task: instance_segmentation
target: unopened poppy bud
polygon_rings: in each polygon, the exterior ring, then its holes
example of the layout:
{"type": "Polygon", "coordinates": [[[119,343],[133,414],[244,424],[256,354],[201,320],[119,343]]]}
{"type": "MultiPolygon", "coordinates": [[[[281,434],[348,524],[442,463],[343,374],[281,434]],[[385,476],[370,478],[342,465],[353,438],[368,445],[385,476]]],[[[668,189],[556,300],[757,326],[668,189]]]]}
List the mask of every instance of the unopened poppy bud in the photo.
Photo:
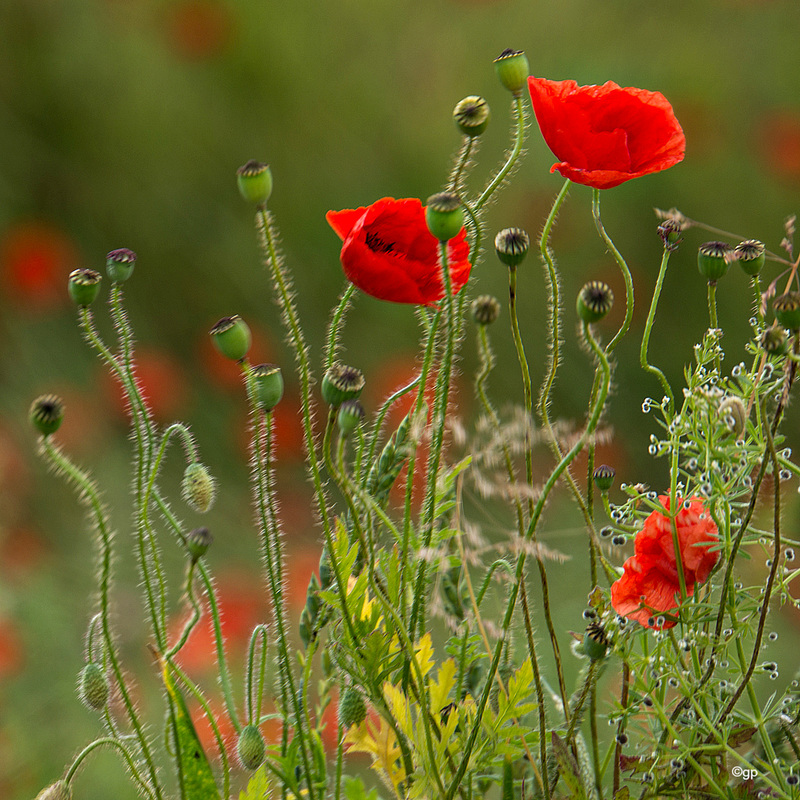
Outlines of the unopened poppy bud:
{"type": "Polygon", "coordinates": [[[251,724],[244,727],[240,733],[237,745],[237,750],[239,758],[242,764],[246,769],[253,770],[257,769],[264,760],[265,750],[265,743],[260,731],[255,725],[251,724]]]}
{"type": "Polygon", "coordinates": [[[495,237],[495,249],[499,260],[510,268],[514,268],[523,261],[529,249],[530,241],[528,234],[521,228],[512,227],[501,230],[495,237]]]}
{"type": "Polygon", "coordinates": [[[134,269],[136,261],[136,253],[127,248],[121,248],[107,253],[106,262],[107,273],[111,281],[115,283],[121,283],[129,279],[134,269]]]}
{"type": "Polygon", "coordinates": [[[339,721],[343,729],[347,730],[353,725],[359,724],[365,720],[367,711],[365,702],[362,694],[357,688],[351,685],[346,688],[343,693],[339,702],[338,711],[339,721]]]}
{"type": "Polygon", "coordinates": [[[490,111],[488,103],[484,98],[477,96],[468,96],[460,101],[453,110],[453,117],[456,125],[463,134],[469,137],[479,136],[487,127],[490,117],[490,111]]]}
{"type": "Polygon", "coordinates": [[[609,645],[607,638],[601,625],[595,621],[588,626],[585,633],[583,641],[583,649],[585,654],[592,660],[599,660],[605,656],[609,645]]]}
{"type": "Polygon", "coordinates": [[[72,791],[65,780],[60,780],[55,783],[45,788],[37,795],[36,800],[71,800],[72,796],[72,791]]]}
{"type": "Polygon", "coordinates": [[[497,299],[489,295],[482,295],[474,300],[471,307],[472,315],[477,324],[484,326],[489,325],[496,321],[500,313],[500,304],[497,299]]]}
{"type": "Polygon", "coordinates": [[[184,499],[190,507],[200,513],[206,513],[213,504],[216,493],[216,489],[214,480],[206,467],[197,461],[188,465],[184,473],[182,484],[182,492],[184,499]]]}
{"type": "Polygon", "coordinates": [[[765,249],[765,245],[761,242],[757,240],[747,240],[738,244],[734,249],[734,255],[745,273],[752,276],[759,274],[764,265],[766,260],[765,249]]]}
{"type": "Polygon", "coordinates": [[[737,439],[744,433],[747,417],[746,407],[740,397],[732,396],[723,400],[718,407],[718,416],[734,435],[737,439]]]}
{"type": "Polygon", "coordinates": [[[790,291],[776,298],[773,302],[773,310],[778,323],[784,327],[792,331],[797,331],[800,327],[800,292],[794,291],[790,291]]]}
{"type": "Polygon", "coordinates": [[[210,330],[210,334],[215,345],[220,352],[228,358],[235,361],[241,361],[246,356],[251,344],[252,339],[249,326],[237,315],[220,319],[210,330]]]}
{"type": "Polygon", "coordinates": [[[100,286],[101,276],[98,272],[88,269],[76,269],[70,273],[68,281],[68,289],[70,296],[75,304],[81,307],[89,306],[96,298],[98,294],[100,286]]]}
{"type": "Polygon", "coordinates": [[[611,467],[607,465],[601,465],[596,468],[593,473],[593,480],[595,485],[598,490],[604,493],[609,491],[613,485],[615,477],[615,470],[611,467]]]}
{"type": "Polygon", "coordinates": [[[764,351],[771,354],[781,354],[787,351],[787,339],[785,330],[781,326],[776,324],[764,330],[759,340],[759,344],[764,351]]]}
{"type": "Polygon", "coordinates": [[[358,400],[347,400],[340,405],[337,417],[337,424],[340,431],[343,436],[348,436],[359,426],[365,415],[364,409],[358,400]]]}
{"type": "Polygon", "coordinates": [[[259,408],[266,412],[272,411],[281,400],[284,392],[284,382],[280,367],[273,364],[262,364],[253,368],[252,373],[254,381],[257,401],[259,408]]]}
{"type": "Polygon", "coordinates": [[[85,665],[80,675],[79,682],[79,695],[82,702],[88,707],[95,710],[101,710],[106,706],[109,695],[109,686],[102,668],[94,661],[85,665]]]}
{"type": "Polygon", "coordinates": [[[494,62],[497,75],[503,86],[516,95],[520,94],[525,86],[529,75],[529,62],[524,52],[506,48],[494,62]]]}
{"type": "Polygon", "coordinates": [[[658,233],[664,244],[665,249],[672,251],[676,250],[682,239],[682,225],[678,220],[670,218],[663,221],[658,227],[658,233]]]}
{"type": "Polygon", "coordinates": [[[47,436],[57,431],[62,422],[64,414],[64,406],[62,401],[58,396],[51,394],[39,396],[32,404],[29,413],[30,421],[34,426],[43,436],[47,436]]]}
{"type": "Polygon", "coordinates": [[[732,248],[726,243],[718,241],[713,241],[705,243],[698,248],[698,269],[701,275],[706,278],[709,282],[715,282],[725,275],[729,266],[729,260],[732,254],[732,248]]]}
{"type": "Polygon", "coordinates": [[[578,296],[576,306],[579,317],[586,323],[590,324],[601,320],[610,310],[613,304],[613,292],[606,283],[599,281],[591,281],[584,285],[578,296]]]}
{"type": "Polygon", "coordinates": [[[186,539],[186,545],[193,564],[206,553],[213,542],[213,538],[207,527],[199,527],[189,532],[186,539]]]}
{"type": "Polygon", "coordinates": [[[273,182],[269,166],[255,160],[251,160],[237,169],[237,181],[239,190],[244,199],[260,206],[265,206],[272,192],[273,182]]]}
{"type": "Polygon", "coordinates": [[[328,370],[323,378],[321,385],[321,393],[324,401],[330,406],[337,407],[347,400],[358,398],[365,385],[365,380],[362,372],[356,368],[338,363],[334,363],[328,370]]]}
{"type": "Polygon", "coordinates": [[[427,199],[425,213],[428,230],[438,240],[442,242],[450,240],[457,236],[463,227],[464,221],[464,214],[459,197],[455,194],[450,192],[443,192],[431,196],[427,199]]]}

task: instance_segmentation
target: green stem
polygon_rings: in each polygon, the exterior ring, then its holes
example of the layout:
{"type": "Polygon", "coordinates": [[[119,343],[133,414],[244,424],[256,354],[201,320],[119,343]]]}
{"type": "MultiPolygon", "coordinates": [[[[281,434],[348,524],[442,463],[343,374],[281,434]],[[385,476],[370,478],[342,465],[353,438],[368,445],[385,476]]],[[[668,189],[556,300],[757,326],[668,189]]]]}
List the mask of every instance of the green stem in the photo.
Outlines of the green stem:
{"type": "Polygon", "coordinates": [[[671,414],[675,406],[674,395],[667,379],[662,371],[649,363],[648,358],[649,341],[655,319],[656,311],[669,260],[672,250],[670,246],[665,245],[658,276],[646,322],[640,349],[640,362],[642,369],[658,378],[666,395],[670,400],[669,410],[671,414]]]}
{"type": "Polygon", "coordinates": [[[332,317],[326,340],[324,364],[326,372],[330,369],[334,362],[338,345],[339,334],[340,328],[347,311],[349,308],[351,299],[355,291],[355,285],[349,282],[340,298],[339,302],[332,317]]]}
{"type": "MultiPolygon", "coordinates": [[[[708,280],[708,306],[710,325],[710,329],[714,331],[718,330],[718,325],[716,299],[716,281],[708,280]]],[[[718,376],[721,376],[721,360],[718,348],[715,357],[715,365],[718,376]]]]}
{"type": "Polygon", "coordinates": [[[68,784],[72,781],[78,769],[84,760],[96,749],[103,746],[109,746],[119,750],[137,784],[151,798],[155,797],[152,788],[140,774],[135,761],[125,746],[115,738],[105,737],[93,741],[77,754],[64,777],[64,781],[68,784]]]}

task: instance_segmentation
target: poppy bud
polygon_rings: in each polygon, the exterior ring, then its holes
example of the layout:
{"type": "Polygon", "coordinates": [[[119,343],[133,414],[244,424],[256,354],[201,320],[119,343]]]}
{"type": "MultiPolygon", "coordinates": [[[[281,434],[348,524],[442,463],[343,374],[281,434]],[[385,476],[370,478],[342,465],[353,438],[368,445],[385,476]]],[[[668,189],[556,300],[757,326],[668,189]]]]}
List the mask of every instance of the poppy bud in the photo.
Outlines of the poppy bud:
{"type": "Polygon", "coordinates": [[[595,621],[588,626],[585,633],[583,641],[583,649],[585,654],[593,661],[598,660],[604,657],[608,649],[609,644],[602,627],[599,623],[595,621]]]}
{"type": "Polygon", "coordinates": [[[605,465],[601,465],[594,470],[593,475],[593,481],[598,490],[604,493],[608,492],[613,485],[615,477],[615,471],[612,467],[605,465]]]}
{"type": "Polygon", "coordinates": [[[781,326],[776,324],[764,330],[759,340],[760,347],[766,352],[772,354],[782,354],[787,350],[786,332],[781,326]]]}
{"type": "Polygon", "coordinates": [[[237,746],[237,750],[241,763],[246,769],[255,770],[263,762],[265,753],[265,742],[258,728],[254,724],[249,724],[243,728],[239,736],[237,746]]]}
{"type": "Polygon", "coordinates": [[[101,276],[98,272],[88,269],[76,269],[70,273],[68,283],[68,289],[70,296],[75,304],[82,307],[88,306],[96,299],[100,286],[101,276]]]}
{"type": "Polygon", "coordinates": [[[362,372],[356,368],[338,363],[334,363],[328,370],[323,378],[321,385],[321,393],[324,401],[330,406],[337,407],[347,400],[358,398],[365,385],[365,380],[362,372]]]}
{"type": "Polygon", "coordinates": [[[262,364],[253,368],[252,374],[255,384],[256,398],[259,408],[266,412],[270,412],[275,408],[282,398],[284,390],[284,383],[280,367],[272,364],[262,364]]]}
{"type": "Polygon", "coordinates": [[[355,430],[364,418],[365,413],[363,408],[358,400],[347,400],[340,405],[337,418],[338,428],[343,436],[347,436],[355,430]]]}
{"type": "Polygon", "coordinates": [[[427,199],[425,213],[428,230],[440,242],[448,241],[456,237],[464,226],[464,215],[459,197],[455,194],[450,192],[443,192],[431,196],[427,199]]]}
{"type": "Polygon", "coordinates": [[[215,483],[207,468],[199,462],[194,462],[188,465],[184,473],[182,484],[182,492],[184,499],[191,508],[200,513],[205,513],[210,509],[214,502],[216,491],[215,483]]]}
{"type": "Polygon", "coordinates": [[[132,274],[136,261],[136,253],[129,249],[125,248],[121,248],[107,253],[106,264],[107,274],[113,283],[121,283],[127,280],[132,274]]]}
{"type": "Polygon", "coordinates": [[[468,96],[460,101],[454,109],[453,114],[455,124],[464,135],[471,138],[481,135],[487,126],[490,116],[490,110],[487,102],[484,98],[477,96],[468,96]]]}
{"type": "Polygon", "coordinates": [[[516,95],[521,93],[526,84],[529,74],[529,62],[523,51],[517,51],[510,49],[506,49],[494,61],[496,72],[499,79],[503,86],[516,95]]]}
{"type": "Polygon", "coordinates": [[[745,405],[739,397],[733,396],[723,399],[718,408],[718,416],[734,435],[738,439],[743,433],[746,425],[747,415],[745,405]]]}
{"type": "Polygon", "coordinates": [[[766,260],[765,249],[765,245],[761,242],[757,240],[747,240],[738,244],[734,249],[734,255],[745,273],[752,276],[759,274],[764,265],[766,260]]]}
{"type": "Polygon", "coordinates": [[[474,300],[471,307],[473,318],[477,324],[484,326],[494,323],[498,318],[500,311],[500,304],[497,299],[489,295],[482,295],[474,300]]]}
{"type": "Polygon", "coordinates": [[[251,160],[237,169],[237,181],[239,190],[244,199],[259,206],[265,206],[271,194],[273,186],[272,176],[269,166],[255,160],[251,160]]]}
{"type": "Polygon", "coordinates": [[[64,414],[64,408],[62,400],[58,396],[51,394],[39,396],[32,404],[29,413],[30,420],[34,426],[43,436],[47,436],[57,431],[62,422],[64,414]]]}
{"type": "Polygon", "coordinates": [[[729,266],[729,261],[732,251],[731,247],[726,243],[718,241],[712,241],[702,244],[698,250],[698,267],[700,274],[710,282],[715,282],[725,275],[729,266]]]}
{"type": "Polygon", "coordinates": [[[231,360],[240,361],[245,357],[250,347],[252,338],[249,326],[237,315],[220,319],[210,330],[213,342],[221,353],[231,360]]]}
{"type": "Polygon", "coordinates": [[[343,729],[348,729],[353,725],[359,724],[365,720],[366,716],[366,705],[363,697],[361,693],[358,689],[351,685],[344,690],[339,703],[338,710],[339,721],[343,729]]]}
{"type": "Polygon", "coordinates": [[[45,788],[37,795],[36,800],[71,800],[72,794],[70,787],[64,780],[60,780],[55,783],[45,788]]]}
{"type": "Polygon", "coordinates": [[[797,331],[800,327],[800,292],[795,291],[791,291],[778,297],[773,302],[773,310],[778,323],[784,327],[792,331],[797,331]]]}
{"type": "Polygon", "coordinates": [[[527,254],[530,243],[528,234],[522,228],[507,228],[500,231],[495,238],[495,250],[500,261],[512,269],[522,262],[527,254]]]}
{"type": "Polygon", "coordinates": [[[108,701],[109,689],[105,675],[101,667],[95,661],[85,665],[80,675],[79,682],[79,695],[82,702],[88,707],[95,710],[102,710],[108,701]]]}
{"type": "Polygon", "coordinates": [[[672,251],[676,250],[682,239],[681,235],[682,231],[682,225],[678,220],[670,218],[663,221],[658,227],[658,233],[664,244],[665,249],[672,251]]]}
{"type": "Polygon", "coordinates": [[[613,304],[613,293],[608,285],[600,281],[591,281],[584,285],[578,296],[576,305],[578,314],[585,323],[590,324],[601,320],[610,310],[613,304]]]}
{"type": "Polygon", "coordinates": [[[210,546],[213,542],[213,538],[207,527],[199,527],[189,532],[186,539],[186,545],[192,562],[194,563],[207,552],[210,546]]]}

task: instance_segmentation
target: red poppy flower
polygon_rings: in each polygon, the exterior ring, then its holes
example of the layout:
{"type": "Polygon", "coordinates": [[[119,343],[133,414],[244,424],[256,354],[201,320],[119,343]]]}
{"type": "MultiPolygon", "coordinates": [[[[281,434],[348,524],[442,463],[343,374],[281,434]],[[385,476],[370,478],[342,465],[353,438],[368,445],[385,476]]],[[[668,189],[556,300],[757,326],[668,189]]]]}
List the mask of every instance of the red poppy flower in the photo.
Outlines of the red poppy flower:
{"type": "MultiPolygon", "coordinates": [[[[341,253],[341,261],[346,277],[362,291],[381,300],[420,305],[433,305],[444,296],[438,252],[438,242],[428,230],[425,219],[425,209],[419,199],[402,199],[384,198],[365,208],[329,211],[326,216],[327,221],[344,242],[341,253]]],[[[464,229],[448,243],[448,261],[454,294],[458,292],[468,280],[471,267],[464,229]]]]}
{"type": "MultiPolygon", "coordinates": [[[[680,587],[670,517],[655,510],[645,521],[642,530],[636,534],[634,555],[624,563],[624,575],[611,586],[611,602],[617,613],[651,628],[674,626],[675,622],[668,620],[660,627],[652,619],[659,614],[671,611],[679,605],[680,587]]],[[[718,529],[700,499],[692,498],[688,508],[682,507],[675,519],[680,552],[687,593],[693,595],[695,584],[706,580],[718,559],[718,551],[710,549],[718,538],[718,529]]],[[[669,511],[669,496],[660,496],[659,501],[669,511]]]]}
{"type": "Polygon", "coordinates": [[[684,159],[685,137],[670,104],[662,94],[634,88],[623,88],[612,82],[599,86],[579,86],[574,80],[555,81],[529,77],[529,88],[536,117],[545,141],[559,161],[550,169],[575,182],[599,189],[611,188],[633,178],[667,169],[684,159]]]}

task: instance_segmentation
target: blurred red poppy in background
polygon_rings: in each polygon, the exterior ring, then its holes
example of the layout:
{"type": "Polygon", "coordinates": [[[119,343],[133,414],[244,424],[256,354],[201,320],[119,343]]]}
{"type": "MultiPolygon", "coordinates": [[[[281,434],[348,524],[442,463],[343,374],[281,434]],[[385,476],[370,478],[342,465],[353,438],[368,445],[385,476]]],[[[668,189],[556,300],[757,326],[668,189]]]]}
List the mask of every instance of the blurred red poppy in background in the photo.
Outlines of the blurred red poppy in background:
{"type": "Polygon", "coordinates": [[[187,60],[205,60],[217,57],[226,51],[233,40],[235,31],[235,20],[229,7],[217,0],[188,0],[168,5],[168,16],[165,27],[169,43],[175,54],[187,60]]]}
{"type": "MultiPolygon", "coordinates": [[[[645,520],[642,530],[635,535],[634,555],[624,563],[624,575],[611,586],[612,605],[617,613],[651,628],[669,628],[675,625],[674,620],[666,620],[662,626],[657,624],[656,616],[677,608],[680,598],[680,586],[670,516],[655,510],[645,520]]],[[[717,541],[718,529],[701,500],[693,497],[687,506],[680,500],[682,506],[675,518],[675,523],[687,594],[692,595],[696,584],[706,580],[718,559],[718,551],[711,549],[717,541]]],[[[663,494],[658,499],[668,512],[670,497],[663,494]]]]}
{"type": "MultiPolygon", "coordinates": [[[[325,218],[343,241],[341,261],[346,277],[362,291],[378,299],[394,302],[421,305],[434,305],[444,296],[437,240],[429,231],[425,219],[425,209],[420,200],[384,198],[367,207],[328,212],[325,218]]],[[[448,260],[454,294],[458,292],[468,280],[471,268],[465,231],[463,230],[447,244],[448,260]]]]}
{"type": "Polygon", "coordinates": [[[685,151],[685,136],[670,104],[662,94],[635,88],[623,88],[610,81],[601,86],[579,86],[574,80],[556,81],[529,77],[529,88],[536,117],[546,143],[559,161],[550,169],[575,182],[599,189],[611,188],[631,179],[666,169],[683,160],[685,151]]]}
{"type": "Polygon", "coordinates": [[[760,124],[758,134],[763,157],[769,167],[777,177],[783,180],[793,182],[800,182],[800,114],[785,111],[765,115],[760,124]]]}

